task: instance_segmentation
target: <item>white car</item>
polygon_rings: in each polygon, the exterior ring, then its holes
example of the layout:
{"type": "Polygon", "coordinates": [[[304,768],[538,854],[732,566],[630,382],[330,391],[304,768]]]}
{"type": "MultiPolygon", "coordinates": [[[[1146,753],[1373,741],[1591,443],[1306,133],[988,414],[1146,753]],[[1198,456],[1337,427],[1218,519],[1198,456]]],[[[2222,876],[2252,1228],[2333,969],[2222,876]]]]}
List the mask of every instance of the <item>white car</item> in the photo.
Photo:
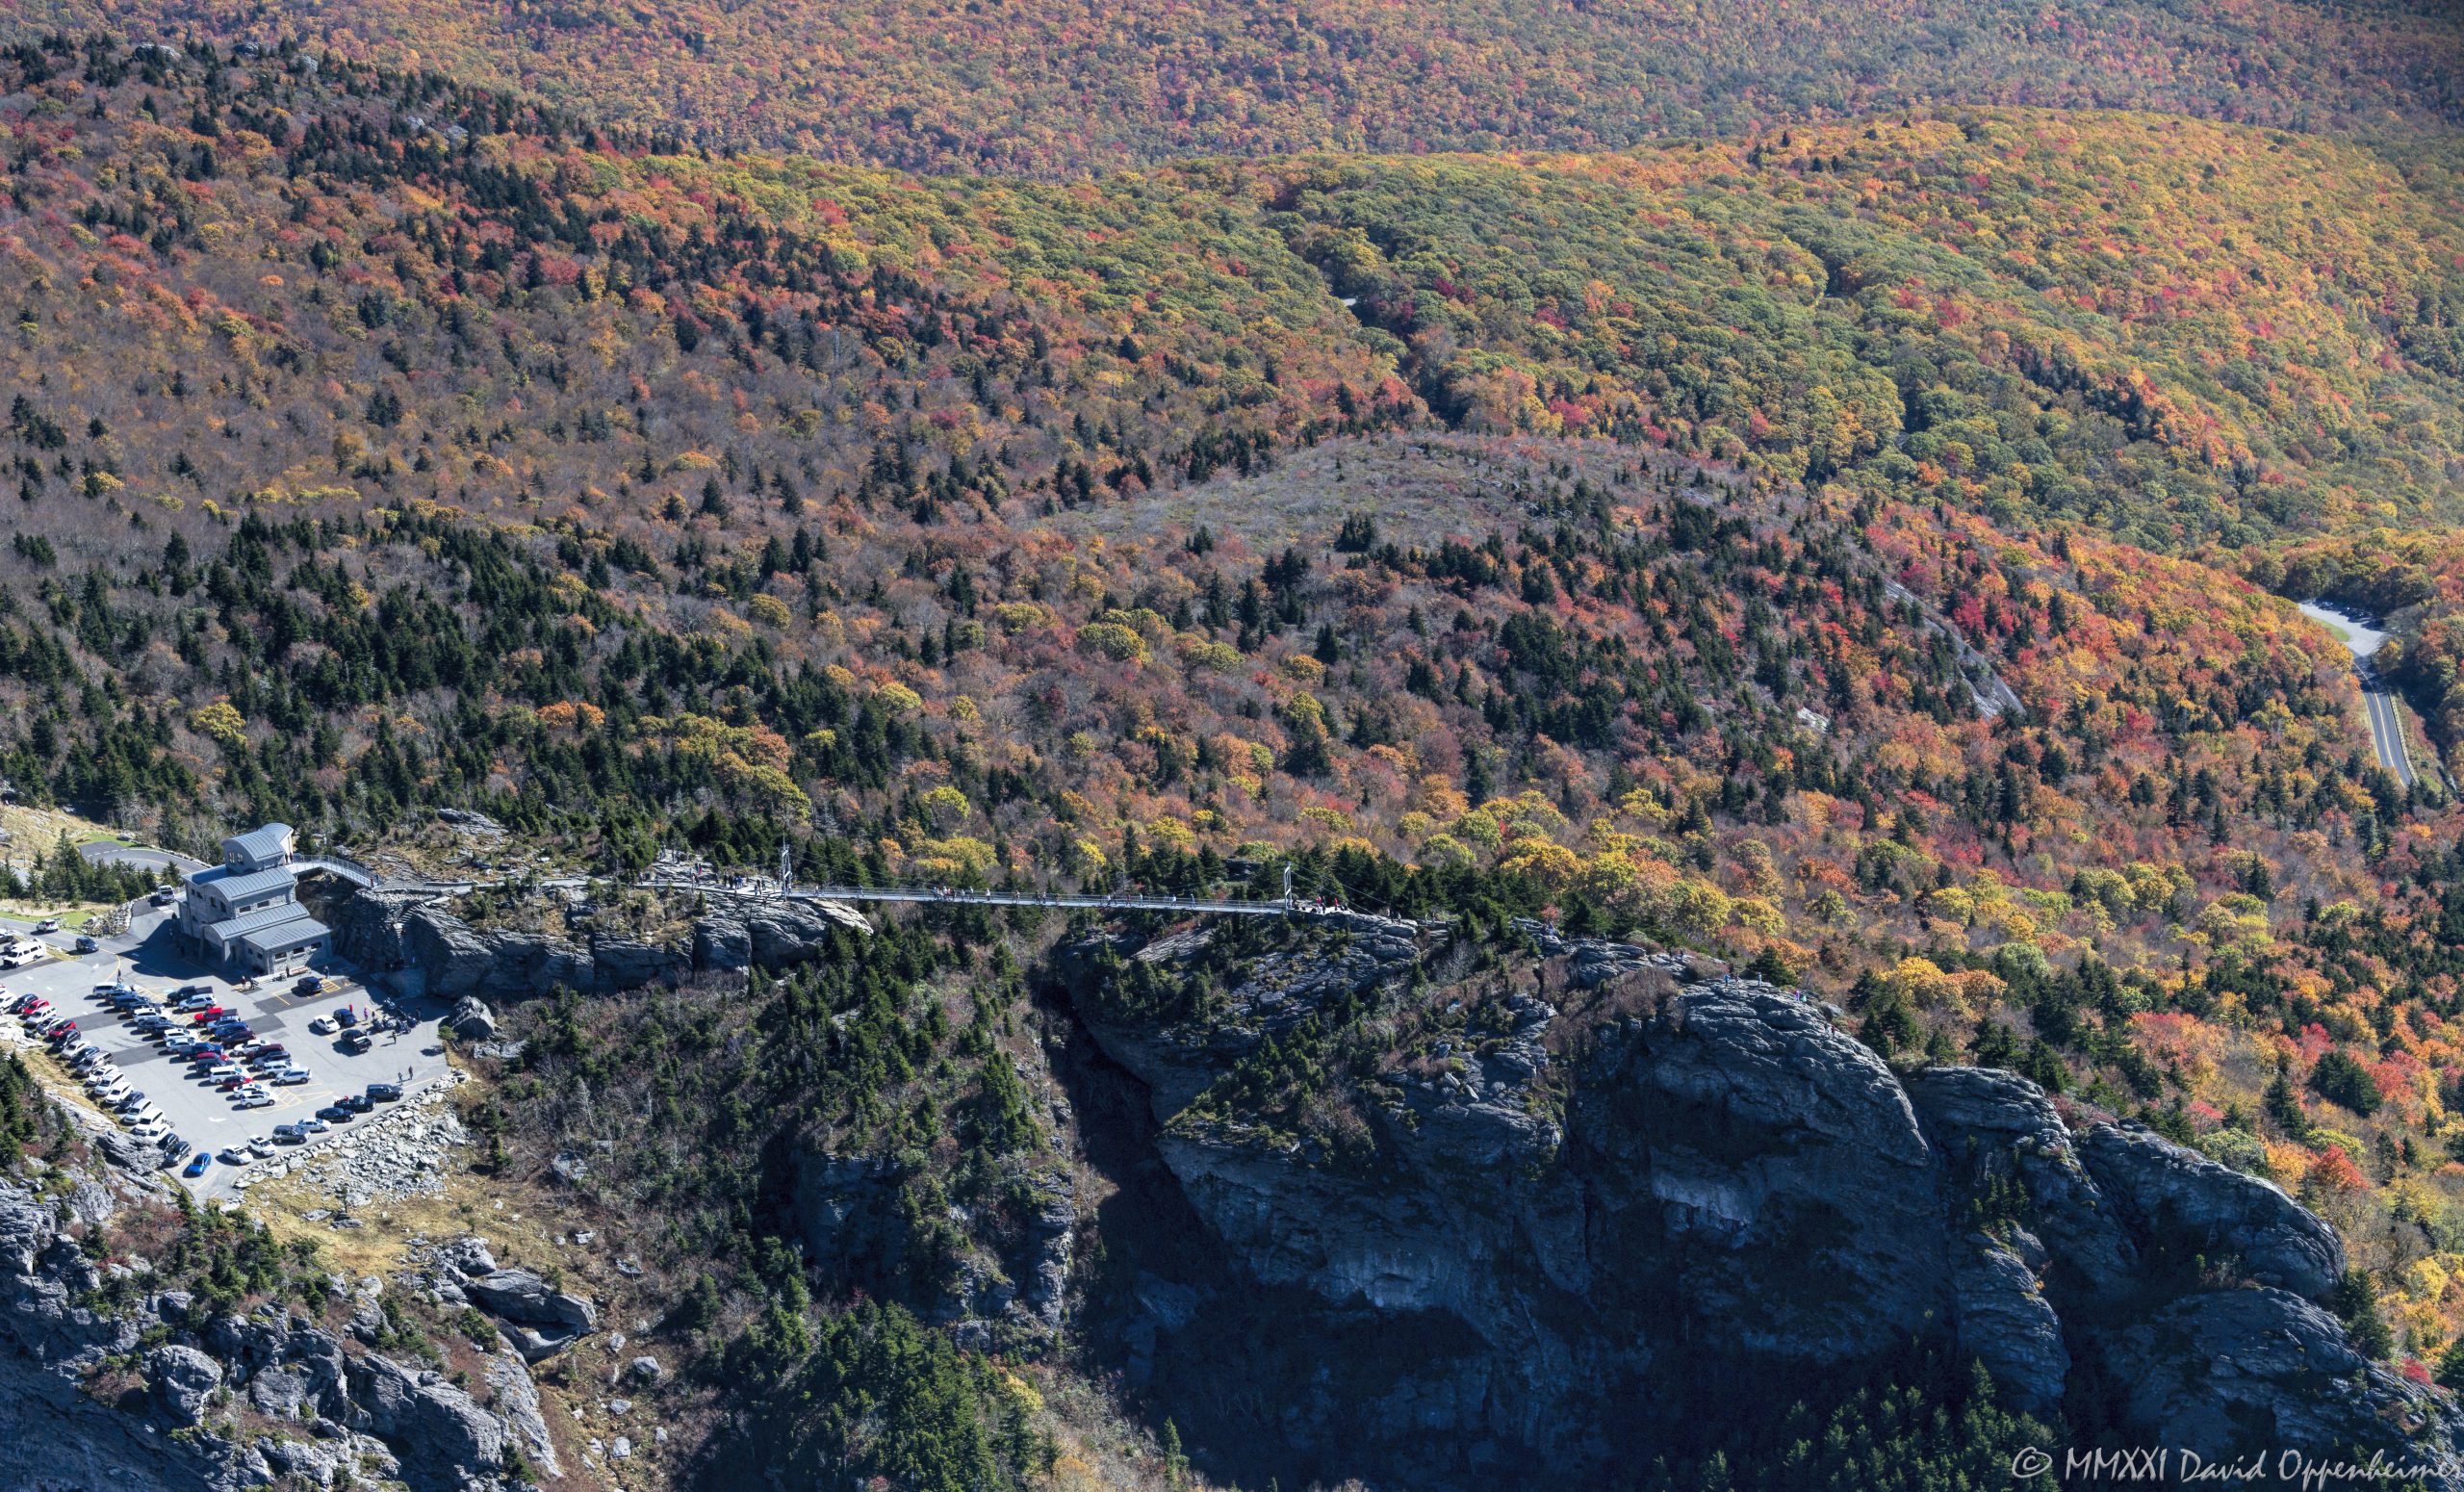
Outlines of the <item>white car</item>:
{"type": "Polygon", "coordinates": [[[236,1107],[243,1110],[249,1110],[274,1106],[275,1100],[271,1095],[258,1089],[240,1090],[237,1095],[236,1107]]]}
{"type": "Polygon", "coordinates": [[[208,1081],[218,1083],[227,1079],[243,1076],[241,1069],[235,1066],[224,1063],[215,1065],[209,1068],[206,1077],[208,1081]]]}
{"type": "Polygon", "coordinates": [[[158,1141],[170,1132],[168,1123],[159,1115],[141,1120],[130,1127],[133,1137],[141,1141],[152,1142],[158,1141]]]}
{"type": "Polygon", "coordinates": [[[233,1145],[219,1151],[217,1158],[224,1164],[236,1167],[241,1167],[250,1164],[253,1158],[241,1145],[233,1145]]]}

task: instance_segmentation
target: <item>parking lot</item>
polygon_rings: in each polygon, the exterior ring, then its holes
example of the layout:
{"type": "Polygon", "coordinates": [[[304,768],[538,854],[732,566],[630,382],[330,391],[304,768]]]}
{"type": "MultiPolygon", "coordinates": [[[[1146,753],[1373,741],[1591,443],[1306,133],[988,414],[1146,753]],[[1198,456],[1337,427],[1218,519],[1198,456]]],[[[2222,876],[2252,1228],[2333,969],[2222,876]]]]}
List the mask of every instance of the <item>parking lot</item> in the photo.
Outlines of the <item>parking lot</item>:
{"type": "MultiPolygon", "coordinates": [[[[215,1152],[255,1137],[270,1139],[276,1124],[295,1123],[374,1083],[424,1084],[446,1071],[433,1010],[395,1003],[391,1009],[419,1019],[412,1032],[377,1034],[370,1050],[354,1055],[344,1050],[345,1032],[313,1034],[309,1024],[351,1005],[364,1016],[380,1003],[338,964],[328,961],[324,990],[315,994],[295,993],[293,977],[269,978],[249,991],[175,949],[168,912],[150,908],[122,935],[103,938],[98,952],[75,954],[73,932],[43,938],[56,956],[21,969],[0,971],[0,989],[45,997],[57,1015],[73,1018],[81,1036],[116,1065],[131,1088],[149,1098],[178,1136],[200,1151],[215,1152]],[[95,990],[119,982],[135,988],[170,1016],[176,990],[201,985],[218,1004],[245,1019],[250,1039],[281,1042],[293,1063],[311,1073],[304,1085],[264,1087],[272,1106],[244,1110],[205,1077],[205,1068],[173,1057],[95,990]]],[[[183,1179],[200,1196],[229,1195],[240,1170],[217,1160],[199,1177],[183,1179]]],[[[175,1031],[193,1031],[187,1016],[172,1016],[175,1031]]]]}

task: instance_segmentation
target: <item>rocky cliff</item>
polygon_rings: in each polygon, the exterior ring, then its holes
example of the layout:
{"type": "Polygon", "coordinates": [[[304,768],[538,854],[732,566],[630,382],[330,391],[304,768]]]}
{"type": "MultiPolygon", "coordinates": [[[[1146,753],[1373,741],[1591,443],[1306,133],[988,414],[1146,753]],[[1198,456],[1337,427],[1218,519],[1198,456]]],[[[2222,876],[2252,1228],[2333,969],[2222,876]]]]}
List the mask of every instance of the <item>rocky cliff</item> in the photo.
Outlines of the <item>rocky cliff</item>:
{"type": "Polygon", "coordinates": [[[1270,1434],[1317,1451],[1320,1469],[1427,1484],[1579,1475],[1682,1434],[1705,1393],[1788,1382],[1929,1337],[1980,1358],[2015,1404],[2055,1422],[2220,1456],[2248,1449],[2378,1450],[2464,1488],[2464,1420],[2446,1398],[2358,1355],[2328,1308],[2345,1263],[2334,1232],[2279,1191],[2132,1126],[2066,1121],[2040,1089],[2014,1074],[1975,1068],[1896,1072],[1805,998],[1690,959],[1532,931],[1529,957],[1432,985],[1420,928],[1358,918],[1329,941],[1225,954],[1207,931],[1154,942],[1096,938],[1065,951],[1076,1013],[1152,1100],[1156,1152],[1197,1220],[1231,1261],[1229,1279],[1154,1280],[1146,1297],[1196,1289],[1183,1310],[1149,1309],[1130,1329],[1224,1351],[1198,1323],[1241,1295],[1284,1300],[1285,1372],[1307,1361],[1309,1340],[1350,1370],[1384,1363],[1349,1394],[1273,1395],[1242,1426],[1218,1414],[1211,1430],[1270,1434]],[[1270,1101],[1256,1072],[1296,1070],[1296,1051],[1322,1051],[1322,1070],[1270,1101]],[[1210,991],[1179,1004],[1153,993],[1181,984],[1210,991]]]}
{"type": "Polygon", "coordinates": [[[484,1373],[469,1387],[420,1361],[406,1362],[370,1346],[387,1335],[383,1281],[334,1282],[355,1315],[338,1330],[270,1302],[237,1312],[208,1310],[183,1291],[154,1288],[152,1267],[142,1258],[82,1247],[82,1236],[103,1237],[121,1212],[161,1203],[143,1180],[38,1169],[25,1183],[0,1177],[0,1488],[235,1488],[291,1479],[297,1484],[333,1487],[379,1478],[422,1492],[492,1492],[559,1469],[532,1379],[511,1345],[482,1354],[484,1373]]]}
{"type": "Polygon", "coordinates": [[[360,890],[342,900],[330,913],[337,949],[401,993],[457,999],[473,996],[501,1000],[533,996],[560,987],[585,993],[608,993],[702,973],[783,968],[815,958],[834,930],[869,931],[865,918],[846,906],[829,902],[743,900],[724,903],[690,920],[683,935],[666,942],[596,933],[578,939],[513,929],[474,927],[429,892],[360,890]]]}

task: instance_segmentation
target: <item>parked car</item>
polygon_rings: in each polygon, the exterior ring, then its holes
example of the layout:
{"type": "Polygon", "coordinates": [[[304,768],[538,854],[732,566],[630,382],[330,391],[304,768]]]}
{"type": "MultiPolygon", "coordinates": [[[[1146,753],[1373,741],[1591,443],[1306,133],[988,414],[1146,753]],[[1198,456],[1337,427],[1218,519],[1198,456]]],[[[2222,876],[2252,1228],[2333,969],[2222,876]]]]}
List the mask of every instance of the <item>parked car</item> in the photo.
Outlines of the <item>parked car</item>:
{"type": "Polygon", "coordinates": [[[287,1068],[270,1075],[269,1080],[278,1086],[296,1086],[303,1085],[311,1081],[312,1075],[306,1068],[287,1068]]]}
{"type": "Polygon", "coordinates": [[[346,1028],[355,1027],[359,1021],[358,1014],[351,1007],[346,1006],[337,1010],[334,1016],[342,1026],[346,1028]]]}
{"type": "Polygon", "coordinates": [[[173,1163],[183,1156],[187,1155],[192,1147],[190,1143],[177,1134],[171,1134],[158,1142],[158,1147],[166,1157],[166,1164],[173,1163]]]}
{"type": "Polygon", "coordinates": [[[212,1156],[205,1152],[199,1151],[190,1162],[182,1173],[187,1177],[195,1178],[204,1175],[212,1161],[212,1156]]]}
{"type": "Polygon", "coordinates": [[[255,1081],[248,1074],[235,1069],[227,1076],[215,1080],[218,1090],[225,1092],[233,1092],[251,1085],[255,1081]]]}
{"type": "Polygon", "coordinates": [[[157,1118],[139,1121],[132,1126],[131,1132],[133,1137],[141,1141],[150,1141],[157,1140],[168,1133],[168,1124],[157,1118]]]}
{"type": "Polygon", "coordinates": [[[233,1013],[218,1005],[209,1005],[191,1013],[192,1025],[205,1026],[233,1013]]]}
{"type": "Polygon", "coordinates": [[[337,1023],[329,1017],[320,1016],[311,1020],[308,1027],[312,1034],[321,1035],[331,1035],[337,1028],[337,1023]]]}
{"type": "Polygon", "coordinates": [[[366,1095],[368,1099],[377,1102],[389,1102],[400,1100],[403,1092],[398,1084],[381,1082],[371,1084],[367,1087],[366,1095]]]}
{"type": "Polygon", "coordinates": [[[248,1153],[260,1159],[270,1159],[275,1152],[264,1137],[251,1137],[246,1143],[248,1153]]]}
{"type": "Polygon", "coordinates": [[[330,1126],[322,1119],[312,1117],[298,1120],[295,1126],[302,1134],[320,1134],[329,1132],[330,1126]]]}
{"type": "Polygon", "coordinates": [[[330,1123],[340,1124],[351,1122],[355,1116],[352,1110],[338,1105],[316,1110],[316,1117],[330,1123]]]}
{"type": "Polygon", "coordinates": [[[212,986],[204,984],[190,984],[181,987],[173,992],[180,997],[211,997],[213,993],[212,986]]]}
{"type": "Polygon", "coordinates": [[[343,1106],[357,1114],[371,1113],[375,1107],[375,1101],[364,1094],[348,1094],[337,1100],[343,1106]]]}
{"type": "Polygon", "coordinates": [[[205,1075],[208,1081],[220,1082],[226,1079],[240,1079],[243,1075],[238,1068],[224,1063],[217,1063],[210,1067],[205,1075]]]}
{"type": "Polygon", "coordinates": [[[261,1089],[251,1087],[241,1091],[237,1095],[236,1107],[244,1111],[274,1106],[275,1099],[261,1089]]]}
{"type": "Polygon", "coordinates": [[[304,994],[317,992],[322,989],[324,982],[322,976],[308,974],[302,976],[295,981],[293,988],[295,993],[304,994]]]}
{"type": "Polygon", "coordinates": [[[343,1040],[341,1046],[346,1053],[356,1055],[369,1051],[373,1045],[372,1040],[364,1032],[353,1032],[343,1040]]]}
{"type": "Polygon", "coordinates": [[[235,1144],[225,1147],[218,1153],[217,1158],[225,1164],[235,1166],[246,1166],[252,1157],[239,1145],[235,1144]]]}

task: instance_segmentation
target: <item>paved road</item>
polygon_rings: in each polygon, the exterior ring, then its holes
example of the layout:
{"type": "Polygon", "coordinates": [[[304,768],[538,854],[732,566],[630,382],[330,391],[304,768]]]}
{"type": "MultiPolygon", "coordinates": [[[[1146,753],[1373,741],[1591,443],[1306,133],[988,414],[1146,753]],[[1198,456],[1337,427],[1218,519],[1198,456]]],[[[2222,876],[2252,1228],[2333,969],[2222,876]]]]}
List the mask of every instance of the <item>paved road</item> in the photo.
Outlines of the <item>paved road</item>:
{"type": "Polygon", "coordinates": [[[2379,765],[2394,774],[2404,786],[2411,787],[2416,775],[2403,740],[2400,716],[2392,695],[2381,686],[2374,675],[2364,670],[2361,676],[2365,711],[2379,765]]]}
{"type": "Polygon", "coordinates": [[[206,868],[206,862],[154,847],[113,840],[97,840],[79,846],[79,856],[91,864],[116,864],[170,871],[182,875],[206,868]]]}
{"type": "Polygon", "coordinates": [[[2306,602],[2297,609],[2334,633],[2350,651],[2363,695],[2365,715],[2377,763],[2409,788],[2417,775],[2403,740],[2400,711],[2392,692],[2386,689],[2370,662],[2386,641],[2388,634],[2368,621],[2336,607],[2306,602]]]}

